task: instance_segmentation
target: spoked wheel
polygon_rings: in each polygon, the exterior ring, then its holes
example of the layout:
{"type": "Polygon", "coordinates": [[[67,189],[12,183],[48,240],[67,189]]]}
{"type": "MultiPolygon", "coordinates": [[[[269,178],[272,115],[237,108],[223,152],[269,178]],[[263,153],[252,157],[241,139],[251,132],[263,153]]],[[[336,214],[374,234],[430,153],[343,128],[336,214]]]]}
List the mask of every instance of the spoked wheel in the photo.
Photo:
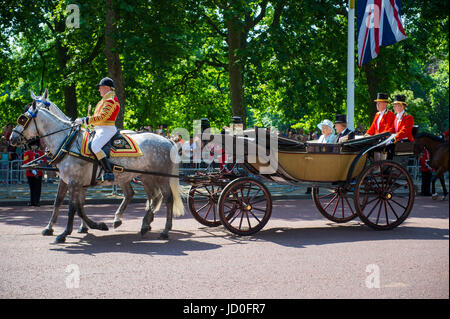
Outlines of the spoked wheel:
{"type": "Polygon", "coordinates": [[[220,219],[216,211],[217,203],[221,192],[224,186],[210,184],[208,185],[195,185],[191,186],[189,193],[188,201],[188,206],[194,218],[203,225],[211,227],[215,227],[221,225],[220,219]]]}
{"type": "Polygon", "coordinates": [[[341,186],[343,187],[329,188],[320,188],[320,194],[318,187],[312,187],[312,194],[313,200],[320,213],[325,217],[330,220],[337,223],[344,223],[352,220],[358,216],[355,208],[354,207],[353,192],[350,191],[350,186],[341,186]]]}
{"type": "Polygon", "coordinates": [[[221,221],[225,228],[234,233],[240,235],[250,235],[255,233],[262,229],[266,224],[270,217],[272,209],[272,202],[270,192],[264,184],[255,179],[244,177],[235,180],[228,184],[223,190],[219,198],[218,205],[218,211],[221,221]]]}
{"type": "Polygon", "coordinates": [[[384,230],[391,229],[401,224],[408,216],[413,206],[415,196],[414,185],[412,180],[406,169],[397,163],[392,161],[379,161],[366,168],[358,178],[355,188],[355,193],[354,197],[356,210],[361,220],[370,227],[377,230],[384,230]],[[367,201],[362,205],[364,197],[367,201]]]}

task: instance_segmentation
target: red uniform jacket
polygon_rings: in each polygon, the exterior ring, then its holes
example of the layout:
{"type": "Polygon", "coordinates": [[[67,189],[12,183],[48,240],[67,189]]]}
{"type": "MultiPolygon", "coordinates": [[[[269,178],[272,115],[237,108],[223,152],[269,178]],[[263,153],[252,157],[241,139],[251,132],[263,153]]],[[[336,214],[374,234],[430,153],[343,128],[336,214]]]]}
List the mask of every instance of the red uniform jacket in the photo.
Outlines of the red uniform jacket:
{"type": "Polygon", "coordinates": [[[379,115],[380,117],[380,112],[378,112],[375,116],[371,126],[370,127],[367,131],[366,134],[371,135],[375,135],[380,134],[386,132],[394,133],[394,122],[395,118],[396,118],[394,113],[388,110],[386,110],[383,116],[380,121],[378,129],[377,128],[377,122],[379,115]]]}
{"type": "Polygon", "coordinates": [[[114,125],[120,109],[119,101],[114,91],[110,91],[104,95],[102,99],[97,103],[93,116],[89,117],[88,123],[95,126],[100,125],[104,126],[105,125],[114,125]]]}
{"type": "Polygon", "coordinates": [[[409,139],[410,143],[411,142],[415,141],[412,135],[412,131],[414,123],[414,117],[406,113],[405,112],[399,122],[397,124],[397,119],[394,120],[394,133],[396,133],[396,137],[395,138],[396,142],[401,140],[405,138],[409,139]]]}
{"type": "MultiPolygon", "coordinates": [[[[31,150],[30,150],[24,153],[24,164],[26,164],[32,161],[37,158],[38,158],[45,154],[43,152],[38,150],[39,151],[35,152],[31,150]]],[[[35,176],[32,172],[32,170],[26,170],[26,175],[27,177],[31,177],[35,176]]],[[[41,170],[37,170],[37,176],[43,176],[43,171],[41,170]]],[[[40,159],[44,162],[46,162],[45,156],[44,158],[40,159]]]]}
{"type": "Polygon", "coordinates": [[[422,155],[419,160],[420,164],[420,168],[421,172],[425,172],[432,171],[432,170],[429,166],[428,167],[426,162],[430,160],[430,154],[426,148],[424,147],[422,151],[422,155]]]}

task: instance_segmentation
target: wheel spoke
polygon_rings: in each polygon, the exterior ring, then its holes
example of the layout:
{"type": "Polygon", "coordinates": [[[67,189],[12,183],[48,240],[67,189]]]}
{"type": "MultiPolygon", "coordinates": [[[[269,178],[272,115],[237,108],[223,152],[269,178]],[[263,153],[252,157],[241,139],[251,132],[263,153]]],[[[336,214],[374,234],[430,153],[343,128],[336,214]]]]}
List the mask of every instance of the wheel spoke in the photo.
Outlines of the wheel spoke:
{"type": "MultiPolygon", "coordinates": [[[[377,218],[375,224],[377,224],[378,225],[380,214],[382,206],[382,204],[380,204],[378,211],[377,218]]],[[[381,202],[381,199],[380,200],[381,202]]]]}
{"type": "MultiPolygon", "coordinates": [[[[250,210],[251,215],[259,222],[257,223],[261,223],[261,220],[251,211],[255,208],[252,208],[252,210],[250,210]]],[[[265,212],[264,210],[263,212],[265,212]]]]}
{"type": "Polygon", "coordinates": [[[347,204],[349,207],[352,215],[354,215],[354,212],[351,205],[350,204],[346,196],[345,199],[347,203],[347,204]]]}
{"type": "Polygon", "coordinates": [[[321,199],[332,196],[335,196],[335,192],[331,192],[331,193],[320,196],[317,197],[320,199],[321,199]]]}
{"type": "Polygon", "coordinates": [[[387,203],[396,217],[398,220],[399,218],[394,209],[388,200],[387,203]]]}
{"type": "Polygon", "coordinates": [[[395,200],[391,198],[391,201],[395,203],[401,207],[406,210],[407,207],[402,205],[395,200]]]}
{"type": "Polygon", "coordinates": [[[199,212],[200,211],[210,204],[209,202],[207,203],[200,208],[196,210],[199,212]]]}
{"type": "Polygon", "coordinates": [[[328,202],[323,208],[325,211],[328,207],[337,197],[337,195],[338,197],[337,192],[330,201],[331,202],[328,202]]]}
{"type": "Polygon", "coordinates": [[[386,201],[384,201],[384,205],[385,215],[387,225],[389,225],[389,219],[387,209],[386,201]]]}
{"type": "Polygon", "coordinates": [[[207,211],[205,217],[204,215],[204,219],[208,219],[207,218],[211,209],[212,205],[209,205],[209,207],[207,211]]]}
{"type": "Polygon", "coordinates": [[[378,198],[378,202],[373,206],[369,213],[366,217],[369,218],[372,213],[376,207],[377,207],[381,200],[382,199],[378,198]]]}
{"type": "Polygon", "coordinates": [[[250,222],[248,211],[247,210],[246,215],[249,228],[250,230],[252,228],[250,222]]]}
{"type": "Polygon", "coordinates": [[[335,205],[333,209],[332,215],[330,215],[334,217],[336,212],[336,211],[339,201],[339,197],[338,200],[337,200],[335,205]]]}

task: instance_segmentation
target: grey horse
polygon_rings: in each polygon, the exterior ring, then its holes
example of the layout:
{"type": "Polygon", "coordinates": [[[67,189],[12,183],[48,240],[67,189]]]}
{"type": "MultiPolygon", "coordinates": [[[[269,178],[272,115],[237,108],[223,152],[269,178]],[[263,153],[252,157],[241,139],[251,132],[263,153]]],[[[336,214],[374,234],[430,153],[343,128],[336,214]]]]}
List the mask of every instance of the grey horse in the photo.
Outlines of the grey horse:
{"type": "MultiPolygon", "coordinates": [[[[141,228],[141,234],[144,234],[151,229],[150,224],[153,220],[155,211],[158,210],[164,199],[167,209],[167,216],[165,228],[161,234],[161,238],[168,238],[168,233],[172,226],[172,216],[178,217],[185,213],[179,191],[179,179],[175,177],[170,177],[137,173],[122,172],[116,173],[114,182],[103,182],[102,185],[118,184],[123,191],[125,197],[116,214],[114,222],[116,226],[121,223],[121,216],[132,197],[134,192],[130,184],[133,178],[140,177],[148,198],[146,208],[141,228]]],[[[55,208],[60,205],[65,193],[69,190],[69,217],[65,231],[56,238],[56,242],[65,242],[66,237],[71,234],[73,227],[73,220],[76,211],[89,228],[104,230],[109,230],[104,223],[96,223],[88,218],[84,210],[85,197],[87,189],[90,184],[91,176],[94,167],[92,163],[76,157],[66,155],[57,165],[61,181],[58,192],[58,196],[55,202],[55,208]]],[[[20,125],[16,126],[10,138],[11,145],[16,145],[36,137],[41,137],[51,153],[55,154],[73,124],[66,117],[62,118],[41,105],[47,97],[46,92],[38,102],[35,99],[25,115],[29,118],[28,124],[24,126],[20,125]]],[[[143,156],[132,158],[112,158],[111,163],[142,172],[155,172],[174,176],[178,176],[178,165],[172,160],[174,144],[163,137],[149,133],[134,134],[134,139],[141,149],[143,156]]],[[[76,152],[81,144],[81,135],[79,134],[69,151],[76,152]]]]}
{"type": "MultiPolygon", "coordinates": [[[[52,236],[54,232],[53,227],[56,224],[60,209],[68,190],[67,184],[61,179],[60,179],[51,217],[48,224],[42,232],[43,236],[52,236]]],[[[113,227],[118,228],[122,223],[122,216],[128,204],[129,204],[135,193],[130,183],[122,185],[124,197],[119,207],[115,213],[113,227]]],[[[36,96],[34,92],[30,89],[31,99],[38,101],[38,106],[47,108],[51,112],[60,118],[70,122],[70,118],[65,115],[53,102],[48,99],[48,91],[46,88],[44,92],[41,96],[36,96]]],[[[78,233],[88,233],[88,226],[83,219],[81,224],[78,233]]],[[[137,132],[126,130],[121,132],[131,133],[135,133],[137,132]]],[[[152,204],[147,201],[147,206],[152,204]]],[[[155,213],[158,209],[154,209],[155,213]]]]}

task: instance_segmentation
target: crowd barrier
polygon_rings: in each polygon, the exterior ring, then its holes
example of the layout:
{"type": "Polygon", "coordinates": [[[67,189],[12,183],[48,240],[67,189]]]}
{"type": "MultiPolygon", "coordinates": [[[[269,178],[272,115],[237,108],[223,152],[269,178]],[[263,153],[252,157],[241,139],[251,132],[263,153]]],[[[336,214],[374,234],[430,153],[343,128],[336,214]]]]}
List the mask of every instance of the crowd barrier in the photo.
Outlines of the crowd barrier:
{"type": "MultiPolygon", "coordinates": [[[[22,184],[26,184],[27,180],[25,170],[20,167],[23,165],[23,160],[14,160],[12,161],[0,161],[0,187],[6,187],[9,195],[9,188],[14,187],[14,185],[22,184]]],[[[421,179],[420,166],[416,157],[399,157],[398,160],[395,156],[394,160],[400,161],[402,165],[407,167],[409,173],[414,180],[421,179]]],[[[204,169],[208,166],[204,163],[180,163],[179,175],[188,175],[192,174],[196,171],[204,169]]],[[[58,173],[55,171],[44,171],[43,178],[43,183],[59,183],[59,178],[58,173]]],[[[117,187],[111,187],[113,194],[117,192],[117,187]]]]}

